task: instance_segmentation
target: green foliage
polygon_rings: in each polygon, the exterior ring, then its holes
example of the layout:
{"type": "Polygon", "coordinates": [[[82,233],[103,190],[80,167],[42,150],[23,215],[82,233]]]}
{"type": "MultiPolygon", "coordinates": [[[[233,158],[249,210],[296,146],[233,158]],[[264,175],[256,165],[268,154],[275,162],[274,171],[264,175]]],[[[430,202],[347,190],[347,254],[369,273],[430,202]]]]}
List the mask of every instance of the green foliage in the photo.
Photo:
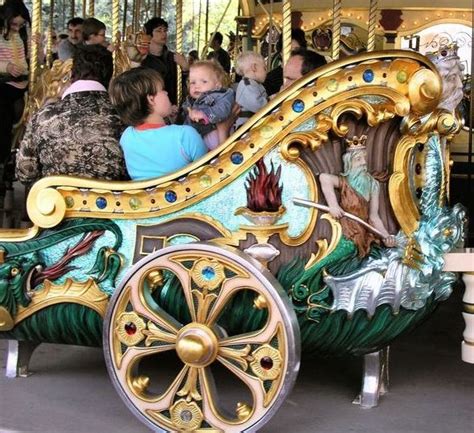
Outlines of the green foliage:
{"type": "MultiPolygon", "coordinates": [[[[224,12],[229,0],[185,0],[183,8],[183,34],[184,54],[193,49],[203,50],[206,40],[205,27],[206,1],[209,1],[208,33],[211,34],[216,28],[218,23],[224,12]]],[[[176,50],[176,0],[162,0],[162,17],[169,22],[168,44],[170,49],[176,50]]],[[[67,33],[66,24],[71,17],[70,1],[66,0],[56,0],[55,5],[54,20],[54,28],[59,32],[67,33]]],[[[227,48],[230,40],[225,36],[231,31],[235,33],[236,29],[235,18],[238,14],[238,0],[230,0],[231,4],[218,30],[224,35],[223,47],[227,48]]],[[[104,22],[107,28],[107,34],[109,39],[111,38],[112,22],[112,0],[95,0],[95,18],[104,22]]],[[[154,9],[155,1],[147,0],[144,4],[139,22],[143,25],[146,21],[154,16],[154,9]]],[[[43,29],[47,29],[49,24],[49,3],[43,2],[42,9],[43,29]]],[[[127,9],[127,26],[132,23],[132,1],[128,0],[127,9]]],[[[82,2],[75,2],[75,16],[82,16],[82,2]]],[[[120,27],[122,29],[125,0],[122,0],[120,8],[120,27]]],[[[26,0],[25,4],[32,13],[32,0],[26,0]]]]}

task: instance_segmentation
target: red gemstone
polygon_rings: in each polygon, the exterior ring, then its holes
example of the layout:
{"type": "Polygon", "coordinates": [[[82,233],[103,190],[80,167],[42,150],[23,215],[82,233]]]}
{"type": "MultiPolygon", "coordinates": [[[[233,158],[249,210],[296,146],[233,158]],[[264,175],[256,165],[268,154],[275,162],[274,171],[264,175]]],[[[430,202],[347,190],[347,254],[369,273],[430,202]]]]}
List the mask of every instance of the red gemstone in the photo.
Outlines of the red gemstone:
{"type": "Polygon", "coordinates": [[[133,335],[135,334],[137,330],[136,325],[132,322],[127,322],[129,323],[125,324],[125,330],[128,335],[133,335]]]}
{"type": "Polygon", "coordinates": [[[273,365],[273,361],[270,357],[266,356],[260,360],[260,364],[263,369],[268,370],[272,369],[273,365]]]}

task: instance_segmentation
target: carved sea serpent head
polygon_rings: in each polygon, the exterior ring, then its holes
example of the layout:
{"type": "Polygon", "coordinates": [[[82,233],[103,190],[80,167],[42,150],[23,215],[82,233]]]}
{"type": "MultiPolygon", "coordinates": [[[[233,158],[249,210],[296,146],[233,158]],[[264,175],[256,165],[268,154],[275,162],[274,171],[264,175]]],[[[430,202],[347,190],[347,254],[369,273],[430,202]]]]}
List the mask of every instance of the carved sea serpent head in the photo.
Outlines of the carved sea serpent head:
{"type": "Polygon", "coordinates": [[[18,304],[24,307],[28,306],[31,300],[31,295],[32,291],[31,282],[34,273],[38,271],[37,263],[28,258],[26,259],[18,259],[10,260],[0,265],[0,306],[3,306],[14,317],[16,313],[18,304]]]}

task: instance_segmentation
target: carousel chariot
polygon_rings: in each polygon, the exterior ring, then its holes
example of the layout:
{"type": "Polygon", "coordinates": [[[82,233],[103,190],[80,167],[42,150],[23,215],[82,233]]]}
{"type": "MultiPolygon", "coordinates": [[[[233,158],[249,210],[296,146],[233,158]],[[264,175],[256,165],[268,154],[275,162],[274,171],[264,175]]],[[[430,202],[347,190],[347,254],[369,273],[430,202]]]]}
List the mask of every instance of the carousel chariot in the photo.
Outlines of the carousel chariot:
{"type": "Polygon", "coordinates": [[[34,227],[24,230],[5,230],[1,233],[0,298],[0,337],[17,346],[17,356],[9,367],[12,375],[23,372],[33,348],[42,342],[104,347],[106,363],[113,384],[129,409],[154,431],[255,431],[268,421],[290,391],[300,366],[300,348],[306,357],[374,354],[425,319],[450,293],[456,275],[443,271],[443,255],[462,242],[466,214],[460,205],[449,206],[449,141],[462,126],[453,110],[440,106],[443,82],[435,66],[424,56],[406,51],[387,51],[361,54],[334,62],[298,81],[275,98],[221,146],[192,165],[163,178],[137,182],[114,182],[68,177],[47,177],[34,184],[28,195],[27,210],[34,227]],[[235,402],[234,411],[225,411],[213,377],[213,366],[218,364],[247,388],[248,400],[235,402]],[[149,358],[156,367],[171,352],[179,365],[176,376],[167,383],[149,377],[149,358]]]}

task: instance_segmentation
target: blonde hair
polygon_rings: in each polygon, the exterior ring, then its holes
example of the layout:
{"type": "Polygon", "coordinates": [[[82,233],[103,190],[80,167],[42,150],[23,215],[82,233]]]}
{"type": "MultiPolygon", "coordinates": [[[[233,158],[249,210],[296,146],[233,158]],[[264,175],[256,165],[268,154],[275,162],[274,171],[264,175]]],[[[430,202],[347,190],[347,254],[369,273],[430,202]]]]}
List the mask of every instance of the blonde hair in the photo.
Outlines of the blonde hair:
{"type": "Polygon", "coordinates": [[[262,55],[256,52],[252,51],[247,51],[240,54],[239,55],[236,60],[235,67],[237,74],[242,75],[240,76],[245,76],[246,71],[250,68],[253,63],[261,62],[264,63],[265,61],[262,55]]]}
{"type": "Polygon", "coordinates": [[[206,68],[212,73],[216,76],[218,82],[221,84],[222,88],[229,88],[231,84],[231,81],[229,76],[224,70],[222,66],[217,61],[213,60],[200,60],[202,61],[197,61],[193,63],[190,67],[190,71],[197,68],[201,67],[202,68],[206,68]]]}

